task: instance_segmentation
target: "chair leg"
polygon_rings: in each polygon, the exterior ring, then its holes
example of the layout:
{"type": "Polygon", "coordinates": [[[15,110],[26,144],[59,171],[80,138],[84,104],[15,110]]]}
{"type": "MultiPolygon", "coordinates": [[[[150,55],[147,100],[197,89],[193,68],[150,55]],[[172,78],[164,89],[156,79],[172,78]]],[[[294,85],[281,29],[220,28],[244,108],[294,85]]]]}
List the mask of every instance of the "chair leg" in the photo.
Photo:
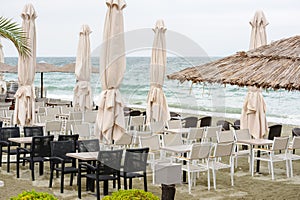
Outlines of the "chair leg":
{"type": "Polygon", "coordinates": [[[129,189],[132,189],[132,179],[134,178],[129,178],[129,189]]]}
{"type": "Polygon", "coordinates": [[[50,175],[49,184],[49,188],[52,188],[53,175],[54,171],[53,173],[54,168],[53,170],[54,166],[53,164],[50,164],[50,175]]]}
{"type": "Polygon", "coordinates": [[[61,174],[61,179],[60,192],[63,193],[64,189],[64,173],[62,169],[61,174]]]}
{"type": "Polygon", "coordinates": [[[41,162],[39,162],[39,174],[40,176],[43,175],[43,170],[44,172],[43,168],[44,170],[44,165],[43,161],[41,162]]]}
{"type": "Polygon", "coordinates": [[[96,190],[97,200],[100,200],[100,188],[99,181],[100,180],[96,179],[96,190]]]}
{"type": "MultiPolygon", "coordinates": [[[[19,172],[19,163],[20,155],[18,152],[16,156],[17,161],[16,166],[16,170],[17,178],[19,178],[20,177],[19,172]]],[[[25,162],[24,158],[23,161],[24,162],[25,162]]]]}
{"type": "Polygon", "coordinates": [[[81,199],[81,172],[79,167],[79,169],[77,179],[78,193],[78,198],[81,199]]]}
{"type": "Polygon", "coordinates": [[[124,190],[127,190],[127,177],[125,175],[123,179],[124,179],[124,190]]]}
{"type": "Polygon", "coordinates": [[[274,180],[274,173],[273,162],[270,162],[271,173],[272,175],[272,180],[274,180]]]}
{"type": "Polygon", "coordinates": [[[70,186],[74,185],[73,184],[73,181],[74,173],[71,173],[70,180],[70,186]]]}
{"type": "Polygon", "coordinates": [[[34,167],[34,163],[31,159],[30,163],[30,167],[31,171],[32,181],[36,180],[35,179],[34,167]]]}
{"type": "Polygon", "coordinates": [[[288,161],[290,162],[290,172],[292,178],[293,176],[293,169],[292,160],[288,161]]]}
{"type": "Polygon", "coordinates": [[[286,170],[287,178],[291,177],[290,176],[290,175],[289,168],[290,170],[289,166],[289,162],[290,161],[286,160],[286,170]]]}
{"type": "Polygon", "coordinates": [[[104,181],[103,187],[104,195],[108,195],[108,180],[104,181]]]}
{"type": "Polygon", "coordinates": [[[188,178],[188,189],[190,195],[191,193],[191,186],[192,182],[191,177],[191,172],[187,172],[188,178]]]}
{"type": "Polygon", "coordinates": [[[2,146],[0,146],[0,167],[2,167],[2,146]]]}
{"type": "Polygon", "coordinates": [[[10,170],[10,148],[8,145],[7,159],[7,171],[9,174],[10,170]]]}
{"type": "Polygon", "coordinates": [[[144,191],[148,192],[147,191],[147,176],[145,171],[144,173],[144,191]]]}
{"type": "Polygon", "coordinates": [[[216,191],[216,174],[214,173],[216,173],[214,168],[214,166],[212,170],[213,174],[213,180],[214,188],[216,191]]]}
{"type": "Polygon", "coordinates": [[[210,190],[210,175],[209,168],[207,166],[208,171],[207,169],[207,176],[208,186],[208,190],[210,190]]]}

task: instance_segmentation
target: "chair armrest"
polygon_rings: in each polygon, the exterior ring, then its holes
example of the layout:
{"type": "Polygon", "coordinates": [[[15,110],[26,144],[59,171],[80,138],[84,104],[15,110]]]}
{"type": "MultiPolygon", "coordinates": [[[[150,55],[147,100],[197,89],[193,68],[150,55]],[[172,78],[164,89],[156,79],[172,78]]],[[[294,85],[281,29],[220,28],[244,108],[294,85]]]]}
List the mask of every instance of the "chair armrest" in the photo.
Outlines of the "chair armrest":
{"type": "Polygon", "coordinates": [[[4,145],[5,146],[9,145],[9,142],[7,141],[0,141],[0,145],[4,145]]]}
{"type": "Polygon", "coordinates": [[[24,153],[30,153],[30,150],[22,147],[17,147],[17,154],[24,153]]]}
{"type": "Polygon", "coordinates": [[[253,151],[257,151],[266,152],[270,152],[268,153],[273,152],[272,150],[264,148],[253,148],[253,151]]]}
{"type": "Polygon", "coordinates": [[[77,168],[81,168],[80,169],[85,167],[86,168],[90,170],[94,171],[98,170],[96,169],[98,168],[90,164],[83,162],[79,162],[79,167],[77,168]]]}
{"type": "Polygon", "coordinates": [[[48,159],[51,161],[58,161],[62,163],[64,163],[64,159],[63,159],[59,157],[49,157],[48,159]]]}

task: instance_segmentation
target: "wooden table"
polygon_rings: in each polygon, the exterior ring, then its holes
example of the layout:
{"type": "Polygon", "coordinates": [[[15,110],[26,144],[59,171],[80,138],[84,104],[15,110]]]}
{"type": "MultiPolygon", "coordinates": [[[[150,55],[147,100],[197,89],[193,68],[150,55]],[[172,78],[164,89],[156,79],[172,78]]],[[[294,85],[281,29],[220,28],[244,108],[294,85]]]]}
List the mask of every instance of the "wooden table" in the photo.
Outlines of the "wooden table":
{"type": "MultiPolygon", "coordinates": [[[[245,144],[250,146],[250,172],[252,173],[253,170],[251,166],[252,166],[252,162],[253,156],[253,152],[252,150],[254,146],[260,146],[273,144],[273,140],[265,139],[250,139],[246,140],[240,140],[236,142],[239,144],[245,144]]],[[[259,173],[260,164],[260,160],[257,160],[257,163],[256,172],[259,173]]],[[[257,154],[258,158],[260,155],[260,151],[258,151],[257,154]]]]}

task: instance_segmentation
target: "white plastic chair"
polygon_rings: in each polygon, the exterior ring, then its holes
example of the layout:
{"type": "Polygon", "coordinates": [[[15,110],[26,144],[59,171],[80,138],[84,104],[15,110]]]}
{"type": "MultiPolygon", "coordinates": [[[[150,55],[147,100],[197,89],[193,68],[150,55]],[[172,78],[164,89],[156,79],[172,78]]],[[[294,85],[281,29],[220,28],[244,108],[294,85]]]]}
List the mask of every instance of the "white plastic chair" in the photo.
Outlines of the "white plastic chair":
{"type": "MultiPolygon", "coordinates": [[[[252,157],[252,164],[251,162],[252,167],[250,168],[254,169],[254,161],[257,160],[264,161],[268,162],[270,171],[271,169],[272,180],[274,180],[274,170],[273,163],[275,162],[279,162],[286,161],[286,169],[287,177],[289,177],[289,163],[287,157],[287,150],[289,137],[274,137],[273,143],[270,148],[253,148],[252,157]],[[261,153],[260,157],[255,156],[256,151],[260,151],[261,153]]],[[[252,176],[254,176],[254,170],[250,170],[252,171],[252,176]]]]}
{"type": "Polygon", "coordinates": [[[233,155],[234,143],[232,142],[230,143],[216,143],[215,146],[214,153],[209,163],[209,168],[212,169],[213,174],[213,178],[214,188],[216,191],[216,170],[224,169],[228,168],[230,169],[231,179],[231,185],[234,186],[234,162],[233,155]],[[222,158],[227,157],[229,158],[227,162],[227,159],[222,158]]]}
{"type": "Polygon", "coordinates": [[[212,146],[211,143],[194,143],[193,145],[192,143],[192,148],[188,156],[189,157],[178,157],[177,159],[184,161],[186,161],[186,165],[182,165],[182,170],[187,172],[188,178],[188,188],[190,195],[191,193],[192,183],[195,187],[196,183],[196,173],[201,172],[207,172],[208,191],[209,189],[210,191],[210,182],[209,163],[209,159],[211,151],[212,146]],[[197,162],[199,161],[203,160],[202,161],[204,162],[197,162]]]}
{"type": "MultiPolygon", "coordinates": [[[[300,155],[297,154],[293,154],[293,151],[299,149],[300,149],[300,136],[295,136],[295,138],[294,136],[291,144],[289,148],[288,146],[288,151],[287,158],[289,162],[290,177],[293,177],[293,164],[292,162],[296,160],[300,160],[300,155]]],[[[296,151],[294,152],[296,153],[296,151]]]]}
{"type": "Polygon", "coordinates": [[[217,142],[220,143],[225,143],[234,142],[235,140],[234,134],[232,130],[227,130],[229,131],[221,131],[217,132],[217,142]]]}
{"type": "Polygon", "coordinates": [[[89,124],[85,123],[81,123],[83,124],[71,124],[71,130],[73,135],[76,134],[80,135],[79,136],[79,138],[89,139],[91,134],[90,135],[90,131],[89,124]]]}
{"type": "Polygon", "coordinates": [[[234,130],[235,139],[236,143],[236,148],[234,153],[235,157],[235,166],[237,169],[238,163],[238,157],[245,156],[249,157],[248,158],[248,162],[250,159],[251,154],[250,150],[250,146],[248,145],[242,144],[237,141],[248,140],[250,140],[252,137],[249,131],[249,129],[240,129],[238,130],[234,130]]]}
{"type": "Polygon", "coordinates": [[[189,131],[185,139],[185,137],[182,138],[184,142],[184,143],[188,144],[192,144],[193,143],[202,141],[203,142],[205,130],[205,127],[200,127],[202,128],[189,128],[189,131]]]}

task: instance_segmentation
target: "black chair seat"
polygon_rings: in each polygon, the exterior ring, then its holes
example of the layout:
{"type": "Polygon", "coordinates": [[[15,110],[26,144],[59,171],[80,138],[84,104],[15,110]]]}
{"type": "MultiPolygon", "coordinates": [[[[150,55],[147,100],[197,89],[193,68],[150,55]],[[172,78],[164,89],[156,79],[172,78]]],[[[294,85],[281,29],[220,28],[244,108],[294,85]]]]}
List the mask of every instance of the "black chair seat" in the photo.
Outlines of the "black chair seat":
{"type": "Polygon", "coordinates": [[[21,159],[25,160],[29,162],[33,161],[34,162],[43,162],[47,160],[43,157],[31,157],[33,158],[29,157],[25,157],[21,159]]]}
{"type": "MultiPolygon", "coordinates": [[[[100,181],[113,180],[117,180],[117,177],[112,175],[99,175],[98,180],[100,181]]],[[[85,176],[90,179],[96,180],[97,179],[96,174],[86,174],[85,176]]]]}
{"type": "MultiPolygon", "coordinates": [[[[127,174],[126,172],[126,177],[129,178],[133,178],[144,177],[144,175],[140,173],[134,172],[128,172],[127,174]]],[[[120,174],[120,176],[124,177],[124,172],[121,171],[120,174]]]]}

